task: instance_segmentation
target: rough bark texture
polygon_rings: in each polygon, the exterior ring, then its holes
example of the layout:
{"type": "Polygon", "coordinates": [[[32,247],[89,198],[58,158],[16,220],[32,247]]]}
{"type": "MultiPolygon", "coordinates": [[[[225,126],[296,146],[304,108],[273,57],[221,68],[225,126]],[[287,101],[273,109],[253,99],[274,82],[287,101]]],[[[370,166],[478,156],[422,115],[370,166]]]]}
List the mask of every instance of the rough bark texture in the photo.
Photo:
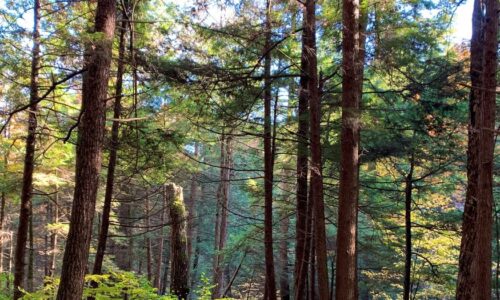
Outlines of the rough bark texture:
{"type": "Polygon", "coordinates": [[[189,292],[189,278],[188,274],[189,264],[187,246],[187,240],[186,221],[187,215],[184,204],[182,188],[172,184],[166,185],[166,190],[171,226],[170,251],[171,255],[171,277],[170,292],[175,295],[180,299],[187,299],[189,292]]]}
{"type": "Polygon", "coordinates": [[[168,203],[170,195],[170,189],[168,185],[163,186],[163,196],[162,209],[160,217],[160,224],[162,224],[159,235],[158,239],[157,263],[155,273],[154,282],[154,286],[161,292],[162,278],[162,269],[164,250],[164,224],[166,224],[167,210],[168,203]]]}
{"type": "Polygon", "coordinates": [[[127,23],[122,21],[119,33],[119,46],[118,55],[117,78],[115,92],[115,97],[113,113],[113,118],[115,119],[112,124],[109,155],[108,168],[102,216],[101,227],[99,233],[98,244],[93,269],[93,274],[102,274],[102,266],[106,249],[110,221],[110,217],[114,186],[114,182],[118,148],[119,144],[119,122],[115,120],[120,118],[122,108],[121,104],[123,80],[125,51],[125,34],[127,23]]]}
{"type": "MultiPolygon", "coordinates": [[[[308,134],[309,126],[308,103],[308,97],[307,92],[309,79],[305,71],[308,70],[308,62],[306,53],[307,48],[304,42],[305,30],[303,30],[303,38],[301,60],[301,71],[298,107],[297,156],[297,181],[296,196],[297,200],[296,207],[296,239],[294,279],[295,299],[300,300],[305,299],[306,295],[307,269],[308,271],[309,251],[307,245],[307,241],[310,235],[308,231],[309,208],[308,197],[308,184],[307,180],[308,170],[308,134]]],[[[306,11],[304,7],[303,11],[304,29],[306,26],[305,22],[308,19],[305,17],[306,11]]]]}
{"type": "Polygon", "coordinates": [[[322,157],[321,148],[321,130],[320,126],[321,120],[321,107],[318,89],[317,59],[316,54],[316,23],[315,0],[306,0],[306,18],[304,30],[304,42],[306,45],[306,52],[308,63],[308,91],[310,111],[310,138],[311,158],[310,201],[314,208],[314,220],[313,224],[314,228],[314,246],[315,252],[311,254],[316,256],[316,262],[318,286],[320,299],[328,299],[329,294],[326,240],[326,235],[323,194],[322,157]]]}
{"type": "Polygon", "coordinates": [[[478,194],[478,153],[479,133],[477,130],[477,125],[479,110],[479,106],[482,93],[481,89],[482,85],[483,51],[483,38],[482,27],[483,19],[481,11],[481,0],[475,0],[474,3],[472,23],[472,33],[470,53],[470,75],[472,87],[470,92],[469,103],[469,119],[468,138],[467,161],[467,185],[466,198],[464,206],[462,232],[462,236],[459,259],[459,267],[456,296],[458,300],[465,299],[471,299],[472,295],[472,288],[475,284],[471,272],[474,255],[474,246],[476,238],[477,192],[478,194]]]}
{"type": "Polygon", "coordinates": [[[413,180],[414,160],[412,155],[410,162],[410,169],[405,179],[405,264],[404,285],[404,289],[403,300],[410,300],[411,292],[411,280],[412,246],[411,207],[412,203],[412,190],[413,180]]]}
{"type": "Polygon", "coordinates": [[[22,186],[19,219],[19,224],[17,234],[17,240],[15,252],[14,281],[14,299],[18,299],[22,297],[23,293],[18,288],[25,288],[23,283],[25,275],[25,257],[30,219],[31,206],[33,187],[33,181],[34,161],[36,137],[37,119],[36,114],[37,110],[38,90],[38,79],[40,60],[40,0],[35,0],[34,11],[33,50],[32,48],[31,72],[30,79],[30,104],[28,120],[28,135],[27,133],[22,186]]]}
{"type": "Polygon", "coordinates": [[[115,0],[99,0],[97,4],[97,10],[95,20],[95,33],[103,33],[92,44],[87,46],[85,57],[86,72],[83,79],[82,96],[82,114],[79,125],[76,155],[76,165],[75,186],[69,231],[63,261],[60,285],[57,296],[58,300],[82,299],[83,281],[86,271],[98,186],[98,180],[101,167],[102,145],[104,133],[105,111],[109,73],[111,61],[112,42],[115,28],[115,0]]]}
{"type": "Polygon", "coordinates": [[[341,148],[341,165],[339,195],[338,224],[337,244],[338,248],[337,260],[336,299],[354,300],[358,298],[357,279],[357,251],[356,247],[357,233],[357,213],[359,184],[358,177],[359,159],[358,155],[359,147],[359,107],[361,94],[359,80],[359,67],[357,67],[359,51],[359,0],[343,0],[343,52],[342,111],[341,148]]]}
{"type": "Polygon", "coordinates": [[[228,214],[227,209],[229,204],[230,190],[230,182],[232,175],[231,169],[232,167],[232,135],[223,135],[221,138],[221,159],[220,182],[217,193],[218,207],[218,211],[216,220],[215,237],[215,247],[214,270],[214,283],[216,286],[214,287],[213,296],[217,298],[222,296],[223,292],[224,278],[224,269],[222,264],[224,259],[223,252],[226,243],[227,233],[227,218],[228,214]]]}
{"type": "Polygon", "coordinates": [[[276,286],[274,270],[273,237],[273,167],[272,138],[272,133],[271,104],[272,100],[271,87],[272,82],[270,77],[271,73],[271,0],[267,0],[266,9],[266,20],[265,24],[266,38],[264,50],[264,71],[265,75],[264,84],[264,170],[264,228],[265,254],[265,284],[267,299],[272,300],[276,299],[276,286]]]}
{"type": "Polygon", "coordinates": [[[485,8],[486,10],[484,28],[483,73],[483,91],[479,113],[480,117],[478,121],[479,130],[478,175],[477,211],[476,222],[476,238],[474,246],[474,257],[471,271],[473,279],[476,285],[473,290],[472,299],[485,300],[491,299],[492,259],[492,248],[491,244],[493,219],[492,215],[493,209],[493,177],[495,134],[496,88],[497,50],[498,52],[498,0],[485,0],[485,8]]]}

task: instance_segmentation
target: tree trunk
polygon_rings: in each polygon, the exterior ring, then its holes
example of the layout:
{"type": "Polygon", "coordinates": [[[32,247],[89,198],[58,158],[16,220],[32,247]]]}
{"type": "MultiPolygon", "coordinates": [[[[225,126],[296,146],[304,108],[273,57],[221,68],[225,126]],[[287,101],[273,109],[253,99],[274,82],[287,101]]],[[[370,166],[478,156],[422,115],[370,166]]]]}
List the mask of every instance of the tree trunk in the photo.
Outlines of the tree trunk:
{"type": "Polygon", "coordinates": [[[5,211],[5,207],[6,197],[5,192],[1,191],[0,216],[0,275],[4,271],[3,267],[4,257],[4,227],[5,211]]]}
{"type": "MultiPolygon", "coordinates": [[[[53,232],[51,235],[51,247],[52,251],[50,267],[49,272],[49,276],[53,276],[55,275],[56,267],[56,263],[58,251],[58,239],[57,232],[53,232]]],[[[53,216],[53,220],[51,220],[55,223],[59,223],[59,207],[58,209],[59,201],[59,192],[57,184],[56,186],[56,191],[54,204],[52,209],[51,210],[53,216]]]]}
{"type": "Polygon", "coordinates": [[[272,101],[271,86],[272,82],[270,77],[271,73],[271,0],[267,0],[266,9],[265,34],[266,36],[264,51],[264,74],[264,154],[264,192],[265,196],[264,203],[264,224],[265,258],[265,285],[267,300],[272,300],[276,299],[276,286],[274,270],[273,237],[273,173],[272,133],[271,103],[272,101]]]}
{"type": "Polygon", "coordinates": [[[34,159],[36,138],[37,120],[38,82],[40,63],[40,0],[35,0],[34,5],[34,15],[33,42],[31,66],[30,85],[30,104],[28,120],[28,134],[26,140],[26,146],[24,164],[19,221],[15,254],[14,279],[14,299],[20,299],[23,295],[19,288],[24,288],[25,258],[26,246],[28,235],[30,215],[30,207],[32,199],[33,184],[34,159]]]}
{"type": "Polygon", "coordinates": [[[306,51],[308,66],[307,70],[309,79],[308,84],[308,90],[310,114],[310,137],[311,159],[310,196],[309,201],[314,208],[313,212],[314,216],[313,220],[314,232],[313,238],[315,253],[311,254],[316,256],[316,264],[317,270],[319,295],[320,299],[328,299],[329,292],[327,250],[326,247],[326,233],[324,212],[323,189],[322,163],[321,142],[321,130],[320,126],[321,118],[321,107],[318,89],[317,58],[316,55],[316,25],[315,0],[306,0],[306,17],[304,29],[304,38],[303,43],[305,43],[308,51],[306,51]]]}
{"type": "Polygon", "coordinates": [[[343,0],[343,59],[342,66],[343,70],[342,91],[342,118],[341,141],[341,167],[339,187],[339,198],[337,243],[338,251],[337,256],[336,299],[353,300],[358,298],[357,277],[357,213],[359,186],[358,177],[359,159],[358,155],[359,147],[359,109],[361,94],[359,81],[362,77],[359,69],[359,0],[343,0]]]}
{"type": "Polygon", "coordinates": [[[216,223],[216,241],[214,267],[214,283],[215,285],[213,295],[216,299],[222,297],[224,281],[224,269],[222,265],[224,260],[223,251],[225,247],[227,235],[227,221],[228,213],[227,209],[229,204],[230,190],[230,182],[232,175],[231,169],[232,167],[232,135],[223,135],[221,139],[221,181],[217,192],[218,206],[218,220],[216,223]]]}
{"type": "Polygon", "coordinates": [[[122,108],[121,104],[123,80],[125,51],[125,34],[127,23],[126,21],[122,21],[119,33],[119,42],[118,59],[117,74],[114,105],[113,118],[115,119],[112,124],[109,155],[108,168],[102,216],[101,227],[99,233],[98,244],[93,269],[93,274],[102,274],[102,266],[106,249],[108,234],[110,223],[110,217],[113,195],[115,171],[117,159],[117,155],[119,144],[119,122],[115,120],[120,118],[122,108]]]}
{"type": "Polygon", "coordinates": [[[290,292],[289,279],[288,272],[289,274],[288,261],[288,235],[289,225],[290,221],[284,209],[280,215],[281,219],[280,224],[280,229],[281,237],[279,249],[280,265],[281,265],[280,276],[280,298],[283,300],[290,300],[290,292]]]}
{"type": "MultiPolygon", "coordinates": [[[[152,246],[151,239],[147,233],[145,238],[146,244],[146,263],[147,277],[149,282],[151,283],[152,277],[152,246]]],[[[145,217],[146,227],[148,231],[150,227],[150,205],[149,198],[150,197],[146,196],[145,203],[145,217]]]]}
{"type": "Polygon", "coordinates": [[[187,242],[186,221],[187,215],[184,204],[182,188],[170,183],[166,188],[171,225],[171,246],[170,250],[171,254],[171,279],[170,292],[175,295],[180,299],[187,299],[189,292],[188,272],[189,264],[187,248],[187,242]]]}
{"type": "MultiPolygon", "coordinates": [[[[188,215],[187,219],[188,249],[188,258],[190,262],[192,260],[193,244],[196,238],[195,222],[196,220],[196,204],[198,197],[198,184],[197,182],[198,178],[198,174],[193,174],[191,178],[190,187],[190,194],[188,200],[186,202],[186,206],[188,215]]],[[[199,155],[199,144],[195,141],[194,150],[194,157],[197,159],[199,155]]]]}
{"type": "Polygon", "coordinates": [[[76,155],[76,165],[75,186],[69,231],[63,261],[60,285],[57,296],[58,300],[78,300],[82,298],[84,278],[87,264],[98,185],[98,180],[101,167],[103,136],[104,138],[105,112],[109,73],[111,61],[113,38],[115,26],[115,0],[98,0],[94,32],[104,35],[92,43],[92,47],[88,44],[85,55],[86,74],[84,74],[82,92],[82,115],[79,125],[76,155]]]}
{"type": "Polygon", "coordinates": [[[413,154],[410,159],[410,169],[405,179],[405,243],[406,241],[405,250],[405,262],[404,285],[404,289],[403,300],[410,300],[411,292],[411,274],[412,252],[412,239],[411,216],[412,196],[412,192],[414,163],[414,159],[413,154]]]}
{"type": "Polygon", "coordinates": [[[164,225],[166,222],[166,215],[168,202],[169,198],[170,189],[168,185],[163,186],[163,197],[162,210],[160,218],[160,223],[162,226],[159,233],[158,242],[157,263],[155,273],[155,281],[154,286],[161,292],[161,277],[162,279],[161,273],[163,260],[164,244],[164,225]]]}
{"type": "MultiPolygon", "coordinates": [[[[309,247],[307,247],[307,241],[309,237],[308,227],[309,211],[307,174],[308,176],[308,142],[309,120],[308,109],[309,103],[307,91],[309,78],[305,70],[308,70],[307,50],[307,46],[304,42],[306,35],[305,29],[303,31],[303,38],[301,60],[301,71],[298,107],[297,156],[297,181],[296,196],[297,200],[296,207],[296,253],[294,274],[295,300],[303,300],[306,296],[306,289],[309,255],[309,247]]],[[[307,28],[306,10],[304,7],[303,12],[304,28],[307,28]]]]}
{"type": "Polygon", "coordinates": [[[496,90],[497,86],[496,81],[497,58],[498,44],[498,27],[499,23],[498,18],[498,0],[485,0],[486,15],[485,16],[484,30],[483,71],[482,76],[483,90],[479,112],[478,129],[479,130],[478,175],[477,210],[476,223],[476,240],[474,246],[474,257],[471,272],[475,285],[472,295],[474,299],[487,300],[491,299],[492,257],[492,246],[491,248],[493,219],[492,215],[493,207],[493,178],[495,134],[496,90]]]}
{"type": "Polygon", "coordinates": [[[34,241],[33,220],[33,205],[31,200],[30,202],[29,224],[29,243],[28,264],[27,285],[27,291],[32,292],[34,289],[34,266],[35,262],[34,241]]]}

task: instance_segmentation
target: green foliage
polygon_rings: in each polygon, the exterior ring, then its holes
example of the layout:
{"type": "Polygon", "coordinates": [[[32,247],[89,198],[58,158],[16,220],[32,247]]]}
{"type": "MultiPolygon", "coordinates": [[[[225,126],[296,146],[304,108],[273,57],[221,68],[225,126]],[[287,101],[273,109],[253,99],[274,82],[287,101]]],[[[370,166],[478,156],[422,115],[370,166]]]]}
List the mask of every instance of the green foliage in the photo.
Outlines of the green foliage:
{"type": "MultiPolygon", "coordinates": [[[[151,286],[147,279],[141,277],[137,277],[133,272],[112,272],[108,274],[98,275],[87,275],[85,279],[84,298],[93,297],[97,300],[118,299],[123,299],[123,295],[127,295],[129,299],[162,300],[176,299],[176,297],[170,296],[162,296],[158,295],[156,289],[151,286]],[[92,281],[99,285],[95,288],[91,287],[92,281]]],[[[31,293],[27,292],[22,299],[37,300],[47,300],[54,299],[59,285],[59,278],[46,277],[43,288],[31,293]]]]}

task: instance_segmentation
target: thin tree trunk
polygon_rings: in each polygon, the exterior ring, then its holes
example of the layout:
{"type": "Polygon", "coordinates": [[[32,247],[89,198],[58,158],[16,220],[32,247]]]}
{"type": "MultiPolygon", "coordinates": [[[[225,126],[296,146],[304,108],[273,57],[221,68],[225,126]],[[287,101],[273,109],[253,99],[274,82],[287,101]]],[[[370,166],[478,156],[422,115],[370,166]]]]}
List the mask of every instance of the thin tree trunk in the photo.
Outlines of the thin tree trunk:
{"type": "Polygon", "coordinates": [[[108,168],[102,216],[100,231],[99,230],[98,244],[93,269],[93,274],[102,274],[102,266],[106,249],[108,234],[110,223],[110,216],[113,196],[115,172],[117,159],[117,155],[119,144],[119,122],[115,120],[120,118],[122,107],[121,103],[124,69],[125,47],[125,35],[127,22],[122,20],[119,32],[119,41],[118,60],[114,107],[113,118],[115,119],[112,124],[109,155],[108,168]]]}
{"type": "Polygon", "coordinates": [[[413,153],[410,159],[410,169],[405,179],[405,240],[406,244],[405,249],[405,262],[404,285],[404,289],[403,300],[410,300],[411,292],[411,274],[412,252],[412,238],[411,217],[412,195],[413,176],[414,164],[414,158],[413,153]]]}
{"type": "Polygon", "coordinates": [[[162,210],[160,218],[160,223],[162,226],[158,239],[158,252],[157,263],[155,273],[155,282],[154,286],[161,292],[161,277],[162,279],[161,273],[163,260],[164,240],[164,229],[163,225],[166,221],[166,217],[169,188],[167,184],[163,188],[163,197],[162,210]]]}
{"type": "Polygon", "coordinates": [[[272,133],[271,102],[272,102],[271,85],[271,6],[272,8],[271,0],[267,0],[266,11],[265,32],[266,38],[264,50],[264,79],[264,168],[264,192],[265,196],[264,203],[264,218],[265,264],[265,285],[267,300],[272,300],[276,299],[276,286],[274,270],[273,237],[273,173],[272,133]]]}
{"type": "Polygon", "coordinates": [[[280,233],[281,237],[279,249],[280,265],[281,265],[280,276],[280,298],[283,300],[290,300],[290,292],[289,279],[288,272],[289,274],[288,261],[288,239],[289,223],[289,219],[285,211],[283,209],[280,215],[281,219],[280,224],[280,233]]]}
{"type": "Polygon", "coordinates": [[[458,274],[456,296],[458,300],[472,299],[473,289],[475,285],[471,270],[474,258],[474,245],[476,242],[476,223],[477,209],[479,160],[478,156],[479,138],[478,124],[480,104],[482,96],[482,92],[483,48],[483,18],[482,13],[481,0],[475,0],[474,4],[472,20],[472,32],[470,54],[470,76],[472,87],[470,92],[469,105],[468,149],[467,150],[467,186],[466,197],[464,207],[462,231],[462,236],[459,259],[459,269],[458,274]]]}
{"type": "Polygon", "coordinates": [[[2,191],[1,195],[0,212],[0,275],[4,271],[3,267],[4,257],[4,235],[5,237],[4,230],[5,209],[6,197],[5,192],[2,191]]]}
{"type": "MultiPolygon", "coordinates": [[[[306,289],[309,254],[309,250],[307,246],[307,241],[309,237],[308,228],[309,211],[308,194],[308,184],[307,180],[308,170],[308,142],[309,120],[308,109],[309,103],[307,91],[309,79],[306,70],[308,71],[307,46],[304,42],[306,35],[305,29],[303,32],[303,36],[301,60],[301,71],[298,107],[297,156],[297,183],[296,196],[297,200],[296,207],[296,251],[294,274],[295,300],[303,300],[306,296],[306,289]]],[[[303,8],[303,16],[304,24],[303,28],[307,28],[306,8],[303,8]]]]}
{"type": "Polygon", "coordinates": [[[493,210],[493,179],[495,136],[496,92],[497,85],[496,78],[498,42],[498,27],[499,23],[498,16],[499,0],[485,0],[485,8],[486,10],[484,28],[484,38],[483,83],[483,91],[481,100],[480,117],[478,121],[479,139],[478,168],[479,166],[478,183],[477,214],[476,219],[476,241],[474,247],[474,259],[471,272],[472,272],[473,281],[476,285],[473,291],[473,298],[480,300],[487,300],[491,299],[492,273],[492,248],[491,244],[492,238],[493,218],[492,214],[493,210]]]}
{"type": "Polygon", "coordinates": [[[174,185],[173,183],[166,186],[166,190],[168,198],[168,203],[171,225],[171,245],[170,249],[171,255],[171,279],[170,292],[175,295],[180,299],[187,299],[189,292],[189,279],[188,272],[189,264],[187,248],[187,235],[186,228],[187,224],[186,219],[187,215],[184,204],[182,188],[174,185]]]}
{"type": "Polygon", "coordinates": [[[219,210],[218,221],[216,225],[216,251],[214,267],[214,283],[215,285],[213,295],[216,298],[221,298],[223,291],[224,279],[223,264],[224,258],[223,251],[225,247],[227,235],[227,221],[228,213],[227,209],[229,204],[230,190],[230,186],[232,162],[232,137],[230,134],[226,136],[223,134],[221,142],[221,180],[217,195],[219,210]]]}
{"type": "MultiPolygon", "coordinates": [[[[151,238],[147,234],[145,238],[146,242],[146,256],[147,262],[146,260],[147,277],[149,282],[151,283],[152,277],[152,249],[151,238]]],[[[146,196],[145,203],[145,211],[146,215],[145,217],[146,227],[148,231],[150,227],[150,203],[149,198],[150,197],[146,196]]]]}
{"type": "Polygon", "coordinates": [[[337,256],[336,299],[353,300],[358,299],[357,276],[357,217],[359,185],[358,180],[359,158],[358,154],[359,148],[359,109],[361,93],[359,80],[363,77],[359,74],[359,0],[343,0],[343,39],[342,44],[343,52],[342,109],[341,150],[341,164],[339,197],[337,243],[338,251],[337,256]]]}
{"type": "Polygon", "coordinates": [[[92,228],[92,223],[94,215],[102,156],[102,146],[104,134],[105,114],[109,73],[111,61],[116,9],[114,0],[98,0],[94,32],[104,35],[92,43],[92,47],[87,45],[85,57],[85,63],[87,70],[84,75],[82,91],[82,114],[79,126],[76,156],[76,165],[75,186],[69,231],[63,261],[60,285],[57,296],[57,300],[78,300],[82,298],[84,278],[88,258],[92,228]]]}
{"type": "MultiPolygon", "coordinates": [[[[188,241],[188,257],[190,262],[192,260],[193,244],[196,238],[195,222],[196,220],[196,204],[198,197],[198,186],[197,182],[198,178],[198,174],[193,174],[191,178],[190,187],[190,195],[186,204],[188,215],[187,225],[188,241]]],[[[198,159],[199,153],[199,144],[195,141],[194,148],[194,157],[198,159]]]]}
{"type": "Polygon", "coordinates": [[[40,64],[40,0],[34,0],[34,13],[33,42],[31,66],[30,85],[30,104],[28,120],[28,134],[26,140],[26,146],[24,164],[19,221],[15,254],[14,279],[14,299],[19,299],[24,295],[19,288],[24,288],[23,282],[25,278],[25,259],[26,245],[28,236],[30,213],[30,207],[32,199],[33,185],[34,157],[35,151],[37,120],[36,114],[37,112],[38,90],[38,80],[40,64]]]}

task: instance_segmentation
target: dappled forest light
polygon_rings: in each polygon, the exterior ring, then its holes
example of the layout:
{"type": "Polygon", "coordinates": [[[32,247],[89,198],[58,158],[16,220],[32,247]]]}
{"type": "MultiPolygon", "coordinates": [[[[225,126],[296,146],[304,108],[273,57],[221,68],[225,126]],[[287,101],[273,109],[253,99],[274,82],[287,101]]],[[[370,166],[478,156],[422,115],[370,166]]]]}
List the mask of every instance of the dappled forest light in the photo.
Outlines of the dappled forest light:
{"type": "Polygon", "coordinates": [[[38,0],[0,1],[0,299],[263,299],[267,300],[442,299],[500,299],[500,211],[498,207],[496,104],[499,0],[475,0],[467,18],[472,20],[468,40],[453,39],[452,23],[464,1],[390,0],[104,0],[82,1],[38,0]]]}

